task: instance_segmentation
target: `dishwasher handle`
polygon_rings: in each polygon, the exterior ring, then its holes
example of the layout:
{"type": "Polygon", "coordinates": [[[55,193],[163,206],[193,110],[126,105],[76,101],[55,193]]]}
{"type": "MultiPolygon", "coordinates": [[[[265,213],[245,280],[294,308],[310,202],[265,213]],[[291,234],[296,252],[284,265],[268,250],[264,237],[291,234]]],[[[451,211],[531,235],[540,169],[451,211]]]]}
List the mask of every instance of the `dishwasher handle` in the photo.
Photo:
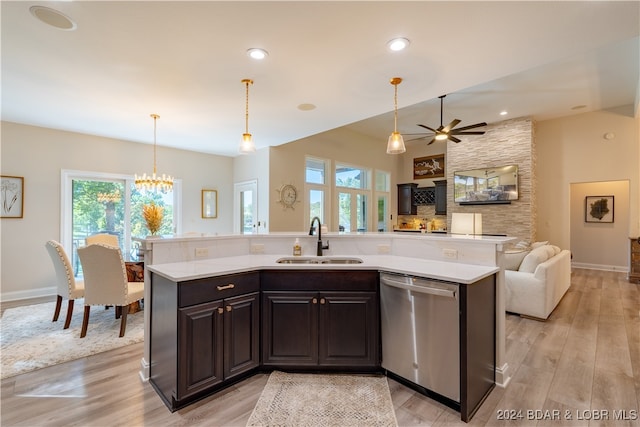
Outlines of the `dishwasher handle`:
{"type": "Polygon", "coordinates": [[[404,289],[416,292],[446,297],[451,298],[456,298],[456,291],[454,290],[431,286],[425,285],[416,285],[400,280],[396,280],[387,276],[383,276],[381,279],[381,283],[388,286],[404,289]]]}

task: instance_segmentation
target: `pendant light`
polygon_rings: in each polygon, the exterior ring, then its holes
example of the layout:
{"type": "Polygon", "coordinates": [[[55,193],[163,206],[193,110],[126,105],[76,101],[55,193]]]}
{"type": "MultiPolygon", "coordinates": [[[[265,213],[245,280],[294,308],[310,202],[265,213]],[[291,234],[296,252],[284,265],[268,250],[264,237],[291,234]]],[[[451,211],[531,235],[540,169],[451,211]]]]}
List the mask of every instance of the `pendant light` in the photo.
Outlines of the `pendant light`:
{"type": "Polygon", "coordinates": [[[161,176],[157,176],[156,163],[156,122],[159,117],[160,116],[156,114],[149,115],[154,119],[154,131],[153,164],[153,174],[149,176],[145,173],[141,176],[135,175],[135,185],[138,190],[143,191],[160,191],[164,193],[173,189],[173,178],[164,174],[161,176]]]}
{"type": "Polygon", "coordinates": [[[256,148],[251,135],[248,130],[249,108],[249,84],[253,84],[253,80],[249,79],[244,79],[240,81],[245,84],[246,88],[245,118],[245,133],[243,133],[239,151],[242,154],[247,154],[255,152],[256,148]]]}
{"type": "Polygon", "coordinates": [[[397,85],[402,82],[402,78],[398,77],[394,77],[390,79],[390,83],[394,86],[394,130],[388,139],[387,154],[400,154],[406,151],[403,138],[401,134],[397,130],[397,85]]]}

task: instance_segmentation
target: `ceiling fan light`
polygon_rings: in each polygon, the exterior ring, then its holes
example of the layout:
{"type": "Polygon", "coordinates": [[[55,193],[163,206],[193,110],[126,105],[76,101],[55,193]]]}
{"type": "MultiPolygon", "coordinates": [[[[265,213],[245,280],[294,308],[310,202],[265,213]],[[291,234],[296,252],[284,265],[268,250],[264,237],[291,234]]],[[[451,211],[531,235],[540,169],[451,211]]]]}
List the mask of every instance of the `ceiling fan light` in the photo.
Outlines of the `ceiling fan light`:
{"type": "Polygon", "coordinates": [[[402,135],[399,132],[395,131],[389,136],[386,153],[389,154],[400,154],[406,152],[406,149],[402,135]]]}
{"type": "Polygon", "coordinates": [[[240,149],[239,150],[241,154],[247,154],[252,153],[256,151],[256,148],[254,143],[252,139],[252,135],[248,133],[243,133],[242,138],[240,145],[240,149]]]}
{"type": "Polygon", "coordinates": [[[440,133],[435,136],[435,138],[436,140],[441,141],[446,140],[448,137],[448,135],[443,133],[440,133]]]}

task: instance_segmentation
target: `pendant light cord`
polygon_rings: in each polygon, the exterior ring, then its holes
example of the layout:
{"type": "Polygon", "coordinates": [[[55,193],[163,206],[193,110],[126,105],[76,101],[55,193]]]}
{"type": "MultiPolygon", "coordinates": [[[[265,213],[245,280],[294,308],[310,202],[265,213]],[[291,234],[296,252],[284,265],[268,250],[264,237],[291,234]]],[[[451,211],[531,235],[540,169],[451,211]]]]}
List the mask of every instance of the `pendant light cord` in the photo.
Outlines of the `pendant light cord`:
{"type": "Polygon", "coordinates": [[[397,114],[398,106],[397,97],[398,89],[397,84],[394,84],[394,132],[397,132],[397,114]]]}
{"type": "Polygon", "coordinates": [[[249,110],[249,84],[251,84],[254,82],[250,79],[244,79],[243,81],[245,84],[246,88],[246,92],[245,113],[245,133],[248,134],[248,130],[249,110]]]}
{"type": "Polygon", "coordinates": [[[157,152],[156,143],[156,122],[159,117],[159,115],[155,114],[151,114],[151,116],[154,120],[154,155],[153,166],[153,170],[154,176],[157,172],[156,167],[156,159],[157,155],[156,150],[157,152]]]}

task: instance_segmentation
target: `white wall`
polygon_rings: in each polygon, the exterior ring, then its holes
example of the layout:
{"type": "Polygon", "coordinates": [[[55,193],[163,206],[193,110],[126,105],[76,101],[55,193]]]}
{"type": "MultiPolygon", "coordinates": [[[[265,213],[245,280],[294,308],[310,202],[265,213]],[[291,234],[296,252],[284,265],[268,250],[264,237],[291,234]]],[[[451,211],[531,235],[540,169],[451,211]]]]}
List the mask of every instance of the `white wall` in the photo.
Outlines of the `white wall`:
{"type": "MultiPolygon", "coordinates": [[[[2,300],[14,299],[51,294],[55,279],[53,267],[44,247],[45,242],[50,239],[60,240],[60,192],[61,170],[66,169],[124,174],[151,172],[153,165],[153,150],[151,145],[54,130],[5,122],[1,122],[1,174],[6,175],[23,176],[25,181],[24,217],[20,219],[1,218],[1,283],[2,300]]],[[[201,219],[201,188],[217,189],[219,207],[231,206],[233,158],[158,147],[157,158],[158,170],[183,180],[183,212],[182,227],[184,231],[194,231],[210,233],[230,233],[232,229],[232,212],[220,208],[217,219],[201,219]]]]}
{"type": "Polygon", "coordinates": [[[573,257],[572,262],[574,266],[615,271],[628,271],[629,263],[629,241],[628,237],[629,221],[629,181],[609,181],[611,182],[572,183],[570,187],[571,200],[570,205],[570,235],[571,249],[573,257]],[[585,200],[586,196],[614,196],[613,213],[613,223],[601,223],[585,222],[585,200]]]}
{"type": "MultiPolygon", "coordinates": [[[[599,111],[539,122],[536,127],[538,198],[538,211],[537,228],[539,240],[548,240],[564,248],[570,248],[571,212],[571,201],[570,187],[572,183],[616,181],[629,181],[629,224],[626,232],[629,237],[638,236],[640,232],[640,117],[605,111],[599,111]],[[608,140],[603,137],[608,132],[614,133],[616,138],[608,140]]],[[[602,254],[602,249],[597,246],[590,248],[596,253],[602,254]]]]}

